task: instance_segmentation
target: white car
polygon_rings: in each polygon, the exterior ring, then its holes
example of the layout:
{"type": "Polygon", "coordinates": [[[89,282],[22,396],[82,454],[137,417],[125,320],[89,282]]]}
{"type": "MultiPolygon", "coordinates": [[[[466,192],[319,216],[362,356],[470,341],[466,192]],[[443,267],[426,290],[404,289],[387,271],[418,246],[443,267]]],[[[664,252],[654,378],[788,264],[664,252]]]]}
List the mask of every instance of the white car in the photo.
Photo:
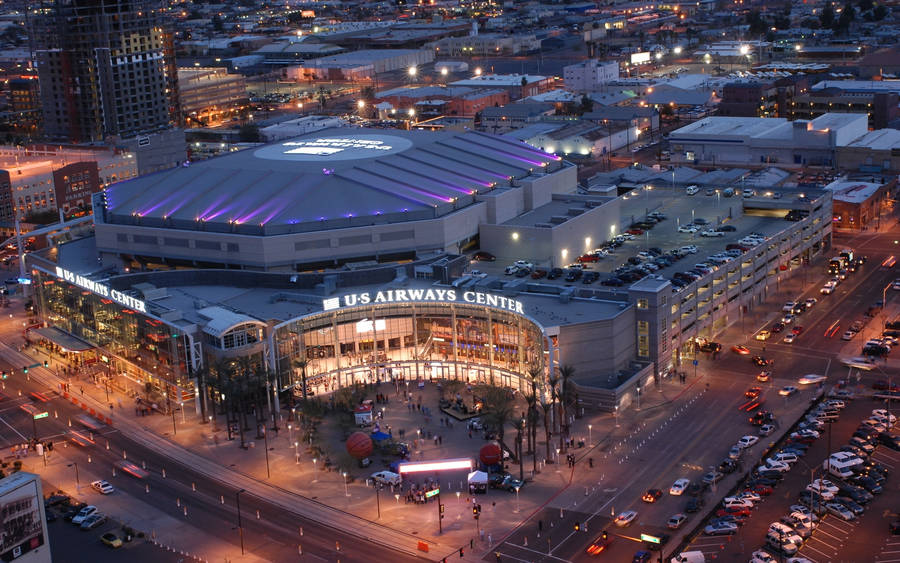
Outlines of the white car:
{"type": "Polygon", "coordinates": [[[753,508],[754,504],[752,501],[742,498],[734,496],[725,497],[722,502],[723,507],[727,508],[732,507],[738,507],[753,508]]]}
{"type": "Polygon", "coordinates": [[[381,471],[375,473],[371,475],[372,480],[378,483],[389,485],[396,486],[401,484],[401,478],[399,474],[389,471],[381,471]]]}
{"type": "Polygon", "coordinates": [[[820,437],[820,433],[818,431],[807,428],[790,434],[790,438],[802,438],[807,437],[817,439],[820,437]]]}
{"type": "Polygon", "coordinates": [[[699,227],[692,225],[680,225],[677,230],[678,232],[683,233],[693,234],[699,231],[699,227]]]}
{"type": "Polygon", "coordinates": [[[636,517],[637,516],[637,512],[633,510],[629,510],[621,513],[617,516],[614,521],[617,527],[626,527],[631,524],[636,517]]]}
{"type": "Polygon", "coordinates": [[[800,378],[798,382],[802,385],[816,384],[824,382],[827,378],[825,376],[817,374],[807,374],[800,378]]]}
{"type": "Polygon", "coordinates": [[[103,480],[99,480],[91,482],[91,487],[95,490],[105,495],[110,494],[116,490],[107,481],[103,480]]]}
{"type": "Polygon", "coordinates": [[[806,490],[819,495],[823,500],[828,501],[834,499],[834,493],[826,489],[824,489],[813,483],[806,486],[806,490]]]}
{"type": "Polygon", "coordinates": [[[759,466],[757,469],[758,472],[771,471],[773,470],[782,473],[788,472],[791,468],[789,464],[782,462],[778,462],[773,460],[767,459],[764,465],[759,466]]]}
{"type": "Polygon", "coordinates": [[[752,557],[751,555],[750,563],[775,563],[779,560],[767,552],[762,550],[758,550],[753,552],[752,557]]]}
{"type": "Polygon", "coordinates": [[[737,496],[740,498],[748,500],[755,503],[761,501],[761,496],[753,491],[744,491],[737,496]]]}
{"type": "Polygon", "coordinates": [[[743,449],[752,447],[754,445],[759,441],[759,436],[745,435],[737,442],[737,446],[743,449]]]}
{"type": "Polygon", "coordinates": [[[787,313],[791,313],[798,303],[794,301],[788,301],[783,305],[782,312],[787,313]]]}
{"type": "Polygon", "coordinates": [[[676,480],[670,488],[669,493],[674,496],[678,496],[682,495],[690,483],[689,479],[682,478],[677,480],[676,480]]]}
{"type": "Polygon", "coordinates": [[[715,524],[707,525],[702,532],[707,535],[729,535],[737,533],[738,528],[737,524],[730,522],[719,522],[715,524]]]}
{"type": "Polygon", "coordinates": [[[792,323],[796,318],[795,314],[789,313],[787,314],[786,314],[781,318],[781,322],[786,325],[792,323]]]}
{"type": "Polygon", "coordinates": [[[80,525],[86,519],[90,516],[94,514],[99,513],[99,509],[96,506],[90,505],[81,509],[72,519],[72,523],[80,525]]]}
{"type": "Polygon", "coordinates": [[[875,366],[874,362],[868,358],[864,357],[853,357],[840,360],[842,361],[840,362],[849,367],[855,368],[860,370],[869,371],[873,370],[875,366]]]}
{"type": "Polygon", "coordinates": [[[698,248],[694,245],[685,245],[687,246],[683,246],[679,249],[681,253],[689,254],[694,254],[698,252],[698,248]]]}
{"type": "Polygon", "coordinates": [[[696,185],[691,185],[687,187],[685,191],[687,195],[694,195],[699,192],[699,187],[696,185]]]}
{"type": "Polygon", "coordinates": [[[813,298],[806,298],[805,302],[807,309],[811,308],[817,303],[817,299],[813,298]]]}
{"type": "Polygon", "coordinates": [[[792,333],[789,333],[785,335],[783,339],[782,338],[783,343],[792,344],[796,338],[796,335],[792,333]]]}
{"type": "Polygon", "coordinates": [[[897,418],[895,415],[888,413],[888,411],[884,409],[875,409],[871,412],[873,416],[888,418],[890,423],[893,424],[896,422],[897,418]]]}
{"type": "Polygon", "coordinates": [[[706,237],[724,237],[725,233],[721,231],[717,231],[712,229],[706,229],[708,230],[701,231],[699,235],[706,237]]]}
{"type": "Polygon", "coordinates": [[[798,389],[794,386],[785,386],[779,390],[779,395],[783,396],[788,397],[798,392],[798,389]]]}
{"type": "Polygon", "coordinates": [[[853,512],[843,505],[839,503],[827,503],[826,508],[828,512],[846,521],[855,520],[856,516],[853,512]]]}
{"type": "Polygon", "coordinates": [[[770,457],[775,461],[787,463],[794,463],[798,461],[799,457],[795,453],[787,452],[777,452],[770,457]]]}
{"type": "Polygon", "coordinates": [[[820,293],[824,295],[829,295],[833,293],[837,285],[835,281],[829,281],[820,289],[820,293]]]}
{"type": "Polygon", "coordinates": [[[812,511],[810,509],[808,506],[801,504],[790,505],[789,509],[792,513],[801,514],[808,517],[815,525],[819,520],[819,516],[812,511]]]}
{"type": "Polygon", "coordinates": [[[765,424],[760,427],[759,432],[760,436],[767,436],[771,434],[775,431],[775,426],[771,424],[765,424]]]}
{"type": "Polygon", "coordinates": [[[487,273],[483,272],[479,270],[473,270],[468,274],[472,277],[477,278],[483,278],[487,277],[487,273]]]}

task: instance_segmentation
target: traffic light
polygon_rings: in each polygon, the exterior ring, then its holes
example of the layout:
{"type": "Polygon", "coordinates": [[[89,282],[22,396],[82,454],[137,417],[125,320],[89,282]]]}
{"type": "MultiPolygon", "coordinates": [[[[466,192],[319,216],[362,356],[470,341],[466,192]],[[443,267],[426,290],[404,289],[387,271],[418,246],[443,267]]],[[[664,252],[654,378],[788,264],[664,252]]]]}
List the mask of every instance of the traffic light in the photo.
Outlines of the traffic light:
{"type": "Polygon", "coordinates": [[[602,533],[602,539],[604,540],[608,539],[608,534],[606,530],[603,530],[602,533]]]}
{"type": "Polygon", "coordinates": [[[43,367],[48,368],[49,368],[49,364],[48,360],[45,360],[43,363],[43,367]]]}
{"type": "Polygon", "coordinates": [[[445,506],[442,502],[439,506],[440,517],[443,518],[444,516],[445,510],[445,506]]]}
{"type": "Polygon", "coordinates": [[[23,373],[26,374],[28,373],[28,366],[23,366],[23,373]]]}
{"type": "Polygon", "coordinates": [[[460,547],[462,548],[459,548],[459,557],[462,558],[464,557],[464,548],[460,547]]]}
{"type": "Polygon", "coordinates": [[[579,522],[576,521],[574,525],[574,531],[576,531],[576,532],[580,530],[580,526],[579,522]]]}
{"type": "Polygon", "coordinates": [[[0,372],[0,375],[2,375],[2,379],[5,380],[8,378],[8,374],[6,370],[2,370],[4,371],[0,372]]]}

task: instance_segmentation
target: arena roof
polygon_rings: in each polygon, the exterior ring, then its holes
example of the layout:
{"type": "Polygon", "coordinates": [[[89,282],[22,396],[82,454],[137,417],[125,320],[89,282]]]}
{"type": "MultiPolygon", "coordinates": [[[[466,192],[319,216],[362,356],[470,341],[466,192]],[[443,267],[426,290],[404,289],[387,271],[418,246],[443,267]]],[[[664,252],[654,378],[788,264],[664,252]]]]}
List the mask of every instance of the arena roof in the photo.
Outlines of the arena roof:
{"type": "Polygon", "coordinates": [[[510,138],[475,132],[436,132],[341,128],[325,130],[114,184],[105,191],[107,211],[101,220],[110,223],[256,235],[269,235],[428,219],[444,215],[473,203],[476,195],[510,183],[512,179],[556,168],[561,159],[510,138]]]}

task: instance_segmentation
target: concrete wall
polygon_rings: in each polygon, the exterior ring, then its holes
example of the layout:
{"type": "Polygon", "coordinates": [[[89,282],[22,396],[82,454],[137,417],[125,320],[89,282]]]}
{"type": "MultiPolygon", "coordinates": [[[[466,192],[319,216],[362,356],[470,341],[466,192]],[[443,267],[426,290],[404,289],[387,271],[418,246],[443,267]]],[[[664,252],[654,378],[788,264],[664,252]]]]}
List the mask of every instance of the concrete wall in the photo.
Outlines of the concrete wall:
{"type": "Polygon", "coordinates": [[[576,381],[583,382],[592,379],[608,377],[625,368],[635,357],[635,341],[634,328],[635,324],[634,307],[626,306],[620,314],[610,319],[561,326],[559,335],[560,349],[560,365],[570,365],[576,369],[576,381]],[[597,345],[602,342],[602,346],[597,345]]]}

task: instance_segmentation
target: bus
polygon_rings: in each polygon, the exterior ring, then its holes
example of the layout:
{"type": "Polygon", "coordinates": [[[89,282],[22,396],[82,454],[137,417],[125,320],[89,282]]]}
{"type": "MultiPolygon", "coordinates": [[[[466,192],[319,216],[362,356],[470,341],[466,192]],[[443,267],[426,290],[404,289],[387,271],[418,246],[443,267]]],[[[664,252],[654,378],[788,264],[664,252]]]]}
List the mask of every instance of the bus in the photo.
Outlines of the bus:
{"type": "Polygon", "coordinates": [[[839,256],[829,259],[828,272],[829,275],[838,275],[841,269],[843,269],[843,259],[839,256]]]}

